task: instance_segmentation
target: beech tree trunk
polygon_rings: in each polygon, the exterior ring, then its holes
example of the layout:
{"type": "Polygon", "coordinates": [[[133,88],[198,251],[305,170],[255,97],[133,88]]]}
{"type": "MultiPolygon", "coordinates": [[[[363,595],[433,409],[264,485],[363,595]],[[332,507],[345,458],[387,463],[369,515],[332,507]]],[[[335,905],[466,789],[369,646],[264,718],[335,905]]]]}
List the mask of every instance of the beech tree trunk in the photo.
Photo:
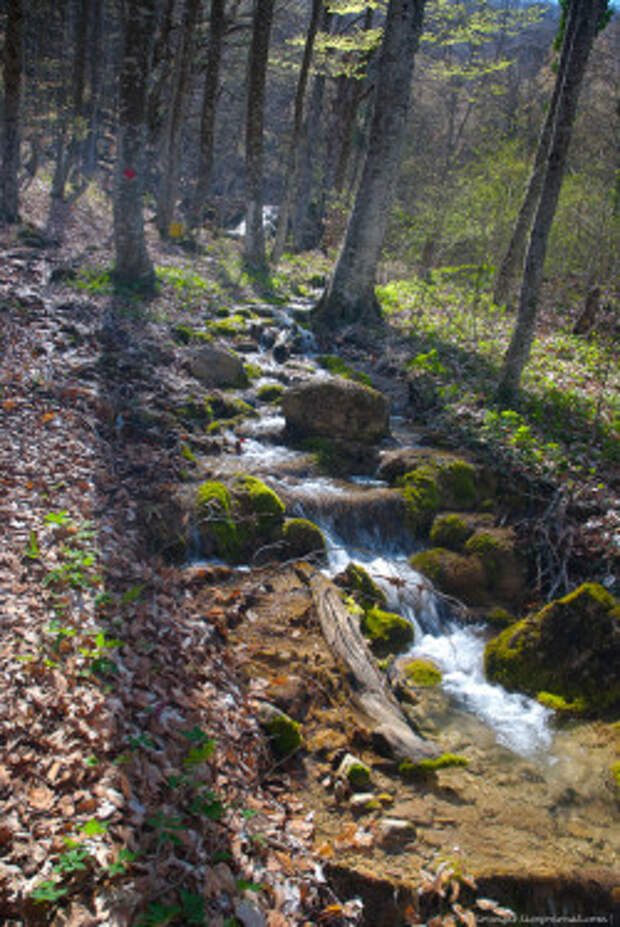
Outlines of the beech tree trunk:
{"type": "Polygon", "coordinates": [[[288,227],[290,214],[296,183],[296,177],[297,157],[302,127],[304,103],[315,39],[319,23],[323,0],[313,0],[311,14],[297,86],[294,107],[293,129],[287,152],[284,167],[285,186],[279,210],[278,222],[272,257],[272,262],[277,265],[283,253],[288,227]]]}
{"type": "Polygon", "coordinates": [[[345,323],[378,320],[380,312],[374,292],[375,273],[392,205],[400,165],[405,126],[409,103],[414,60],[422,28],[425,0],[390,0],[378,65],[375,100],[368,149],[357,194],[335,270],[317,309],[318,324],[338,325],[345,323]]]}
{"type": "Polygon", "coordinates": [[[205,78],[202,105],[200,133],[200,146],[198,176],[192,208],[191,225],[199,225],[204,215],[205,202],[208,194],[213,164],[216,106],[217,94],[225,28],[225,0],[212,0],[205,78]]]}
{"type": "Polygon", "coordinates": [[[516,324],[501,369],[497,393],[499,401],[506,405],[514,404],[523,370],[528,360],[535,333],[535,324],[549,233],[555,213],[567,161],[567,155],[581,86],[589,55],[607,4],[606,0],[573,0],[570,6],[564,41],[570,45],[564,73],[556,79],[561,82],[558,98],[556,113],[539,203],[534,218],[524,265],[516,324]]]}
{"type": "Polygon", "coordinates": [[[174,215],[178,180],[179,158],[185,103],[188,88],[191,62],[193,53],[195,28],[200,8],[200,0],[186,0],[184,7],[180,38],[176,50],[176,62],[173,81],[173,86],[166,124],[162,170],[157,200],[157,214],[156,221],[161,238],[167,238],[174,215]]]}
{"type": "Polygon", "coordinates": [[[252,34],[248,63],[246,111],[246,228],[244,250],[245,261],[249,266],[259,269],[266,267],[265,242],[263,228],[263,137],[265,86],[270,33],[273,14],[274,0],[255,0],[252,34]]]}
{"type": "Polygon", "coordinates": [[[142,198],[145,176],[146,144],[146,110],[151,38],[154,25],[156,0],[126,3],[124,13],[124,37],[119,92],[119,116],[114,217],[115,262],[114,275],[118,283],[148,290],[154,286],[154,270],[146,247],[142,206],[142,198]]]}
{"type": "Polygon", "coordinates": [[[529,233],[542,190],[550,144],[552,138],[559,97],[574,36],[575,17],[570,17],[565,25],[565,33],[554,88],[546,116],[539,137],[533,166],[509,244],[502,260],[495,284],[493,299],[496,305],[506,304],[509,309],[510,289],[518,271],[522,267],[529,233]]]}
{"type": "Polygon", "coordinates": [[[22,63],[23,19],[22,0],[9,0],[7,11],[7,23],[4,43],[3,70],[4,96],[2,135],[2,171],[0,179],[0,220],[7,223],[19,222],[19,183],[18,178],[20,141],[19,130],[19,117],[21,90],[22,63]]]}

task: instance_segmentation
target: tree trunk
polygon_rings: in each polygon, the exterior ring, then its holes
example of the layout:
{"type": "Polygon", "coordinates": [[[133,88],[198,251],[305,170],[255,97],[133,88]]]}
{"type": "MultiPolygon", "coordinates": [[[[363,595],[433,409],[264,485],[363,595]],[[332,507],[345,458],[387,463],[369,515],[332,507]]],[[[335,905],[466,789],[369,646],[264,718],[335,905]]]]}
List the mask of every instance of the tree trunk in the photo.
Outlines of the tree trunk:
{"type": "Polygon", "coordinates": [[[570,45],[564,74],[556,79],[561,82],[557,103],[556,114],[539,203],[533,223],[524,266],[516,324],[501,369],[497,394],[500,401],[507,406],[514,403],[523,370],[528,360],[535,333],[535,324],[549,232],[552,224],[565,170],[572,129],[576,113],[579,93],[591,48],[607,4],[605,0],[572,0],[563,43],[570,45]]]}
{"type": "Polygon", "coordinates": [[[131,2],[125,6],[123,51],[119,91],[119,119],[115,194],[114,201],[115,277],[118,283],[148,290],[154,286],[154,270],[146,247],[142,207],[142,197],[145,173],[147,83],[148,79],[151,37],[154,24],[156,0],[141,0],[140,4],[131,2]]]}
{"type": "Polygon", "coordinates": [[[185,102],[187,94],[194,43],[194,34],[200,6],[200,0],[186,0],[184,8],[181,34],[176,51],[176,65],[174,75],[172,94],[169,107],[164,144],[164,153],[161,177],[157,202],[157,228],[162,238],[167,238],[174,215],[177,187],[180,149],[185,102]]]}
{"type": "Polygon", "coordinates": [[[88,127],[88,134],[84,148],[83,171],[87,177],[91,177],[94,173],[97,166],[97,142],[99,131],[100,109],[100,97],[102,81],[103,64],[102,60],[103,48],[103,0],[93,0],[91,20],[88,41],[88,51],[90,78],[90,94],[86,110],[86,119],[88,127]]]}
{"type": "Polygon", "coordinates": [[[0,180],[0,220],[7,223],[19,222],[19,185],[18,178],[20,141],[19,130],[19,118],[21,87],[22,64],[23,9],[21,0],[11,0],[8,4],[3,66],[4,98],[2,149],[2,172],[0,180]]]}
{"type": "Polygon", "coordinates": [[[225,0],[211,0],[211,9],[207,59],[202,105],[200,133],[200,146],[198,176],[192,208],[191,224],[195,226],[201,223],[204,213],[205,202],[208,194],[213,164],[215,128],[216,103],[225,28],[225,0]]]}
{"type": "Polygon", "coordinates": [[[244,250],[245,261],[249,266],[259,269],[266,267],[265,244],[263,226],[263,134],[265,88],[269,41],[273,12],[274,0],[255,0],[252,37],[248,62],[246,111],[246,228],[244,250]]]}
{"type": "Polygon", "coordinates": [[[525,193],[509,244],[502,260],[495,284],[493,299],[496,305],[509,304],[510,288],[519,268],[522,267],[528,236],[540,197],[544,179],[547,161],[556,115],[559,95],[563,82],[574,33],[575,17],[569,17],[566,26],[554,89],[539,137],[533,166],[525,193]]]}
{"type": "Polygon", "coordinates": [[[409,102],[414,60],[422,28],[425,0],[390,0],[378,65],[375,101],[367,154],[351,217],[333,275],[317,308],[318,323],[338,325],[349,322],[379,319],[379,308],[374,292],[375,273],[396,187],[409,102]]]}
{"type": "Polygon", "coordinates": [[[313,0],[311,14],[297,86],[294,107],[293,129],[287,152],[284,168],[285,186],[279,210],[277,231],[272,256],[272,262],[277,265],[283,253],[289,221],[290,214],[296,182],[297,157],[302,126],[304,103],[315,39],[319,23],[323,0],[313,0]]]}

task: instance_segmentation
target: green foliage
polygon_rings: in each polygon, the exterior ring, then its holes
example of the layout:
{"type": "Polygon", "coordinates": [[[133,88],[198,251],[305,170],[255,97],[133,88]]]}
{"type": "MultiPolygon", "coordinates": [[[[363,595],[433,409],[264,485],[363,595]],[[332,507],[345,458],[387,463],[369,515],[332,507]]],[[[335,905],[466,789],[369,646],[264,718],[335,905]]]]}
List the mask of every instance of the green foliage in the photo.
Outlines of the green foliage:
{"type": "Polygon", "coordinates": [[[339,357],[334,355],[321,355],[316,358],[317,362],[325,369],[331,373],[337,375],[371,386],[372,382],[369,376],[356,370],[339,357]]]}

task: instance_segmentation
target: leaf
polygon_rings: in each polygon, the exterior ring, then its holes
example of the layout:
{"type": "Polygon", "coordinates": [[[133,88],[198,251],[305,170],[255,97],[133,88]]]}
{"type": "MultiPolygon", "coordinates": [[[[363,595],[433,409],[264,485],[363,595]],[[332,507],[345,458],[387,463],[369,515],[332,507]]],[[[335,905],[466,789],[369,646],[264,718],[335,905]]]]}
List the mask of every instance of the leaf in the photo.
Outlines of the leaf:
{"type": "Polygon", "coordinates": [[[40,559],[40,551],[37,540],[36,532],[33,529],[30,534],[28,543],[24,552],[24,556],[30,559],[36,560],[40,559]]]}
{"type": "Polygon", "coordinates": [[[30,893],[30,898],[37,903],[46,902],[54,902],[67,894],[68,888],[60,886],[51,880],[41,883],[30,893]]]}
{"type": "Polygon", "coordinates": [[[120,605],[127,605],[132,603],[138,599],[145,587],[145,584],[137,584],[130,587],[123,595],[120,600],[120,605]]]}
{"type": "Polygon", "coordinates": [[[188,755],[184,758],[183,763],[184,766],[194,766],[202,764],[212,756],[215,748],[215,740],[209,740],[199,746],[192,747],[189,751],[188,755]]]}
{"type": "Polygon", "coordinates": [[[47,810],[55,803],[55,792],[45,786],[38,786],[31,789],[29,793],[29,802],[32,807],[38,810],[47,810]]]}
{"type": "Polygon", "coordinates": [[[98,835],[106,833],[108,829],[108,825],[95,819],[91,819],[79,828],[85,835],[90,836],[98,835]]]}

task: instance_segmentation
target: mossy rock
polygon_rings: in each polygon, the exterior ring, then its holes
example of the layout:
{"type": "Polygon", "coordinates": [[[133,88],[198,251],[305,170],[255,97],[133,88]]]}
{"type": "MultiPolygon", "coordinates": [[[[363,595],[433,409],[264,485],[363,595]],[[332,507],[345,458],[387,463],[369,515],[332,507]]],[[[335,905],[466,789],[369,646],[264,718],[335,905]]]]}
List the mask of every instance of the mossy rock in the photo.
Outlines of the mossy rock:
{"type": "Polygon", "coordinates": [[[620,803],[620,761],[615,763],[610,767],[610,771],[615,788],[616,792],[616,798],[620,803]]]}
{"type": "Polygon", "coordinates": [[[405,520],[408,527],[414,534],[419,535],[425,533],[431,525],[433,519],[441,504],[441,495],[435,468],[426,465],[422,465],[404,476],[402,493],[405,503],[405,520]]]}
{"type": "Polygon", "coordinates": [[[279,402],[280,399],[284,390],[283,386],[279,384],[265,384],[258,388],[257,395],[258,399],[262,402],[274,403],[279,402]]]}
{"type": "Polygon", "coordinates": [[[567,705],[578,702],[580,713],[596,715],[610,711],[620,703],[620,686],[616,670],[620,663],[620,607],[612,595],[603,587],[595,583],[585,583],[572,593],[550,603],[537,613],[528,616],[505,630],[496,638],[488,643],[485,650],[485,671],[489,679],[512,689],[534,696],[542,692],[561,697],[567,705]]]}
{"type": "Polygon", "coordinates": [[[285,556],[292,558],[301,558],[308,557],[324,559],[326,555],[326,543],[322,532],[313,522],[302,518],[292,518],[285,521],[282,530],[282,537],[285,547],[285,556]]]}
{"type": "Polygon", "coordinates": [[[277,540],[281,533],[285,508],[277,494],[256,477],[245,474],[237,474],[231,486],[217,481],[208,481],[199,486],[196,503],[197,524],[204,552],[207,556],[213,554],[232,562],[239,562],[251,556],[259,547],[277,540]]]}
{"type": "Polygon", "coordinates": [[[198,526],[204,552],[207,556],[215,554],[227,560],[237,561],[239,557],[239,542],[235,520],[232,511],[232,498],[226,485],[218,481],[206,481],[198,489],[196,506],[198,526]]]}
{"type": "Polygon", "coordinates": [[[217,391],[209,394],[206,401],[211,410],[213,419],[227,419],[257,417],[258,413],[250,404],[239,398],[234,396],[228,396],[224,393],[217,391]]]}
{"type": "Polygon", "coordinates": [[[439,463],[438,479],[441,491],[442,505],[446,507],[456,507],[466,509],[475,506],[477,500],[476,481],[476,469],[474,465],[462,459],[448,459],[439,463]]]}
{"type": "Polygon", "coordinates": [[[464,546],[465,553],[477,557],[483,565],[489,590],[501,599],[511,603],[517,604],[523,600],[526,589],[525,569],[516,551],[514,533],[511,528],[485,527],[476,530],[464,546]]]}
{"type": "Polygon", "coordinates": [[[262,368],[256,364],[248,363],[243,365],[244,372],[248,380],[252,380],[260,378],[263,374],[262,368]]]}
{"type": "Polygon", "coordinates": [[[360,625],[362,632],[369,642],[371,648],[376,655],[383,656],[389,653],[397,653],[412,645],[414,640],[414,630],[412,624],[401,616],[395,613],[385,611],[377,607],[373,607],[364,612],[361,618],[360,625]]]}
{"type": "Polygon", "coordinates": [[[234,499],[237,534],[243,551],[248,552],[253,550],[258,542],[264,543],[275,540],[280,534],[284,519],[285,506],[276,493],[261,480],[254,476],[246,474],[237,474],[231,487],[231,492],[234,499]]]}
{"type": "Polygon", "coordinates": [[[399,773],[406,781],[414,781],[431,777],[438,771],[442,769],[451,768],[466,767],[469,762],[466,757],[449,753],[445,753],[436,758],[431,758],[423,760],[417,763],[413,763],[409,760],[405,760],[399,764],[399,773]]]}
{"type": "Polygon", "coordinates": [[[301,731],[301,725],[279,709],[268,703],[262,703],[259,707],[259,722],[269,738],[271,746],[276,755],[283,758],[291,755],[301,747],[303,742],[301,731]]]}
{"type": "Polygon", "coordinates": [[[408,562],[413,568],[427,576],[440,591],[457,598],[470,605],[481,605],[487,601],[486,578],[482,563],[475,557],[462,555],[443,548],[431,548],[413,555],[408,562]]]}
{"type": "Polygon", "coordinates": [[[363,761],[352,754],[347,753],[342,760],[338,768],[337,777],[346,780],[353,791],[362,791],[367,790],[371,782],[371,770],[363,761]]]}
{"type": "Polygon", "coordinates": [[[539,692],[537,695],[537,701],[544,706],[554,711],[560,716],[565,715],[571,717],[575,717],[581,715],[586,714],[588,710],[588,704],[585,699],[579,698],[569,701],[559,695],[547,692],[539,692]]]}
{"type": "Polygon", "coordinates": [[[194,429],[194,427],[204,427],[213,421],[214,416],[212,407],[208,397],[201,398],[194,396],[188,396],[182,405],[176,407],[174,411],[175,418],[185,426],[190,429],[194,429]]]}
{"type": "Polygon", "coordinates": [[[364,568],[358,564],[350,562],[345,570],[338,577],[338,583],[346,588],[364,610],[377,606],[383,608],[387,607],[387,599],[385,594],[364,568]]]}
{"type": "Polygon", "coordinates": [[[458,513],[444,513],[436,516],[432,524],[429,536],[431,543],[436,547],[442,547],[457,552],[461,552],[465,543],[474,532],[474,526],[458,513]]]}
{"type": "Polygon", "coordinates": [[[171,332],[173,340],[178,344],[187,345],[191,343],[196,344],[213,341],[213,336],[207,332],[196,329],[190,325],[178,324],[172,328],[171,332]]]}
{"type": "Polygon", "coordinates": [[[416,685],[430,687],[439,685],[442,678],[442,674],[438,667],[432,661],[421,658],[417,658],[406,663],[403,669],[406,679],[416,685]]]}

